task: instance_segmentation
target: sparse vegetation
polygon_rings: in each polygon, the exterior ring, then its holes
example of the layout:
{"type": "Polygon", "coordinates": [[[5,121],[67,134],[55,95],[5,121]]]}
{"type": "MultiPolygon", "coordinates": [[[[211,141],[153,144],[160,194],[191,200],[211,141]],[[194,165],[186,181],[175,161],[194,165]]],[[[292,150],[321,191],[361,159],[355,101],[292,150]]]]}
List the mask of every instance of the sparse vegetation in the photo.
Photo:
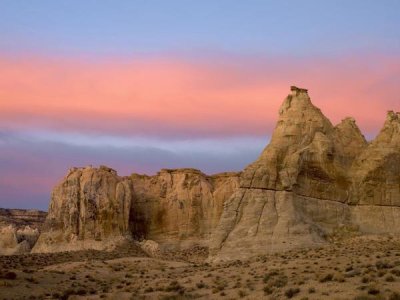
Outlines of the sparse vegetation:
{"type": "Polygon", "coordinates": [[[127,252],[122,256],[116,253],[116,258],[107,253],[96,251],[69,253],[11,256],[13,257],[0,257],[0,299],[17,298],[24,294],[26,299],[31,295],[37,299],[66,299],[73,295],[88,297],[97,293],[99,298],[108,298],[115,293],[120,292],[131,294],[133,299],[142,299],[146,297],[156,297],[160,299],[195,299],[201,297],[205,298],[248,299],[342,299],[379,299],[400,300],[398,286],[400,271],[400,252],[392,249],[399,249],[400,240],[393,239],[389,242],[371,241],[352,243],[341,241],[341,245],[312,249],[265,255],[248,260],[223,262],[215,264],[185,261],[173,261],[169,255],[167,260],[156,260],[132,256],[127,252]],[[47,291],[38,288],[42,283],[49,287],[47,291]],[[341,293],[336,292],[338,283],[340,284],[341,293]]]}
{"type": "Polygon", "coordinates": [[[300,291],[300,289],[298,288],[289,288],[289,289],[285,291],[285,295],[287,298],[291,298],[298,294],[300,291]]]}

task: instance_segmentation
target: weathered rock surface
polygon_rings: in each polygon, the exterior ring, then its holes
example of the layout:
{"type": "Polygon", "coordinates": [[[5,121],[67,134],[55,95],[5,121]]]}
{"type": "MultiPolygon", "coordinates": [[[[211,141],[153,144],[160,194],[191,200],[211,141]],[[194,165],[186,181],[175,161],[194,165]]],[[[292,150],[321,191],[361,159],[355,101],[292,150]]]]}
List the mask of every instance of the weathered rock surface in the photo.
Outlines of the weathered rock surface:
{"type": "Polygon", "coordinates": [[[113,169],[102,166],[98,169],[90,167],[71,169],[68,174],[59,185],[54,188],[44,228],[32,252],[46,252],[87,249],[111,249],[121,242],[130,237],[130,218],[133,190],[131,181],[127,178],[120,178],[113,169]]]}
{"type": "Polygon", "coordinates": [[[326,241],[325,237],[336,228],[343,226],[354,227],[365,233],[389,232],[394,233],[400,232],[400,211],[399,207],[400,201],[400,146],[399,114],[390,113],[383,129],[376,139],[369,146],[352,118],[347,118],[335,127],[311,102],[306,89],[292,88],[292,92],[285,100],[279,112],[279,119],[270,143],[255,162],[248,166],[242,173],[240,187],[231,199],[226,202],[219,225],[213,234],[210,246],[211,260],[230,259],[245,257],[266,252],[315,245],[326,241]]]}
{"type": "Polygon", "coordinates": [[[133,233],[134,237],[139,239],[144,238],[153,240],[166,246],[189,246],[193,244],[207,244],[209,237],[219,221],[223,208],[224,203],[239,186],[239,173],[224,173],[208,176],[195,169],[164,169],[154,176],[150,176],[134,174],[131,176],[134,188],[133,213],[134,226],[133,233]]]}
{"type": "Polygon", "coordinates": [[[10,209],[6,209],[0,208],[0,255],[8,255],[29,252],[34,245],[39,236],[39,233],[47,214],[48,213],[36,210],[10,209]]]}
{"type": "Polygon", "coordinates": [[[129,177],[120,177],[111,169],[105,167],[72,169],[65,179],[54,189],[45,228],[34,248],[36,252],[87,248],[106,249],[121,240],[133,238],[143,242],[139,245],[152,256],[166,249],[173,250],[192,247],[209,247],[210,261],[244,258],[254,255],[300,247],[314,246],[326,242],[332,232],[351,230],[361,233],[383,233],[400,234],[400,113],[389,112],[384,126],[376,139],[368,143],[352,118],[346,118],[335,127],[311,101],[307,90],[293,87],[279,110],[279,119],[269,144],[257,159],[240,173],[225,173],[208,176],[195,169],[164,169],[154,176],[134,174],[129,177]]]}
{"type": "Polygon", "coordinates": [[[352,170],[353,186],[351,192],[351,202],[355,204],[365,205],[400,206],[400,113],[396,113],[389,111],[384,126],[376,138],[370,144],[367,148],[355,161],[352,170]]]}
{"type": "Polygon", "coordinates": [[[224,201],[230,197],[239,184],[238,173],[223,173],[212,176],[208,176],[194,169],[161,170],[156,176],[150,176],[134,174],[130,177],[119,178],[115,171],[106,167],[94,168],[73,168],[58,186],[54,188],[48,214],[43,232],[33,250],[35,252],[47,252],[86,249],[110,249],[125,239],[151,240],[155,243],[159,243],[165,248],[177,248],[200,244],[207,242],[213,229],[217,226],[223,207],[224,201]]]}

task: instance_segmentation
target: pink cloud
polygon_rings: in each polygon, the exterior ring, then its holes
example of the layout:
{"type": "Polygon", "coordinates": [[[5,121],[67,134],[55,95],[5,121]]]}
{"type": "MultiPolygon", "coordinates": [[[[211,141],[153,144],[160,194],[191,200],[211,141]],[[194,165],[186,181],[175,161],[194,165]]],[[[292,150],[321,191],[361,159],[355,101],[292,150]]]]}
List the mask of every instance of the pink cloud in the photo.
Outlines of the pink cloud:
{"type": "Polygon", "coordinates": [[[261,135],[270,133],[276,120],[279,106],[289,91],[289,86],[293,84],[308,88],[313,101],[335,124],[348,114],[356,118],[361,128],[367,133],[376,133],[382,125],[387,109],[400,110],[400,101],[397,96],[397,90],[400,79],[400,57],[369,54],[356,57],[301,59],[276,58],[272,59],[239,57],[221,60],[213,58],[199,60],[155,59],[86,61],[78,59],[48,59],[36,57],[19,60],[8,57],[0,57],[0,126],[10,128],[48,128],[61,130],[90,131],[112,134],[146,134],[164,136],[190,136],[261,135]]]}

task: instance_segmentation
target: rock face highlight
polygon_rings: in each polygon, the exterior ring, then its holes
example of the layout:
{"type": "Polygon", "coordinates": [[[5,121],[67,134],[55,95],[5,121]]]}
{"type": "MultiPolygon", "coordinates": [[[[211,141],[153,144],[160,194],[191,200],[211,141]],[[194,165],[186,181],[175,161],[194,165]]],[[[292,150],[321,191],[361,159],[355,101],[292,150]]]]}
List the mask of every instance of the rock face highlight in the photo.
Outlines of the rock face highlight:
{"type": "Polygon", "coordinates": [[[111,248],[124,239],[130,237],[130,219],[133,189],[131,181],[127,178],[120,178],[115,171],[103,166],[97,169],[91,167],[71,169],[67,175],[59,185],[55,187],[52,193],[51,201],[43,232],[32,252],[47,252],[84,249],[88,248],[97,249],[104,249],[111,248]]]}
{"type": "Polygon", "coordinates": [[[135,174],[131,176],[134,188],[133,215],[134,225],[133,236],[138,239],[146,238],[172,247],[181,246],[185,247],[191,244],[207,244],[209,237],[218,224],[223,208],[224,203],[239,186],[239,173],[224,173],[208,176],[195,169],[164,169],[154,176],[148,176],[135,174]]]}
{"type": "Polygon", "coordinates": [[[4,255],[19,254],[29,252],[36,242],[39,236],[40,231],[45,220],[47,213],[42,211],[34,210],[12,209],[4,209],[0,208],[0,255],[4,255]]]}
{"type": "Polygon", "coordinates": [[[385,125],[378,137],[369,145],[351,117],[347,118],[335,127],[311,102],[306,89],[292,87],[279,112],[279,119],[270,143],[264,150],[258,159],[244,170],[240,179],[240,187],[231,199],[226,202],[220,223],[213,235],[211,243],[211,260],[242,258],[267,252],[314,245],[324,242],[327,235],[337,228],[344,226],[354,227],[365,233],[386,232],[399,232],[396,219],[400,212],[398,207],[400,182],[399,173],[400,166],[398,141],[399,139],[398,114],[390,113],[385,125]],[[382,210],[373,217],[372,208],[362,204],[381,205],[389,204],[391,212],[382,210]],[[386,217],[392,221],[382,223],[386,217]],[[364,221],[365,217],[370,217],[369,221],[364,221]]]}

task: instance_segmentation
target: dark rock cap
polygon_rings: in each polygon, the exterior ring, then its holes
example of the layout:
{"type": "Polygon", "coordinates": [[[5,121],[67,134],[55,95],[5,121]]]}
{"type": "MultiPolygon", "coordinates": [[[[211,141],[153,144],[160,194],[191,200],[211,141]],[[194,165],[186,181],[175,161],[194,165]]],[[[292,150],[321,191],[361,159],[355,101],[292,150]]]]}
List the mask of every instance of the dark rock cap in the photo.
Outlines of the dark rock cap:
{"type": "Polygon", "coordinates": [[[308,91],[308,90],[303,88],[299,88],[295,86],[292,86],[290,87],[291,91],[302,92],[303,92],[307,93],[308,91]]]}

